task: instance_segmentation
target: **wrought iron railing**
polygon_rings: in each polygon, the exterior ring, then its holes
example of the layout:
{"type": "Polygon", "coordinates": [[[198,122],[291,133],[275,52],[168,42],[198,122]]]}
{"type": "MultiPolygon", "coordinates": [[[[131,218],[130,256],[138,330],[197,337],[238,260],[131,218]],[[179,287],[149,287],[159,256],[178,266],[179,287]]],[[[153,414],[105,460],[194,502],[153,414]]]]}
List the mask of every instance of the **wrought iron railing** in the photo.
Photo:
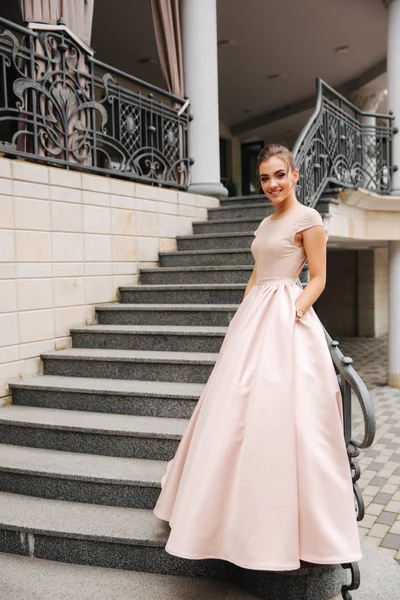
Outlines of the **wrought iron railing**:
{"type": "Polygon", "coordinates": [[[105,173],[140,181],[185,189],[188,184],[190,163],[188,153],[189,102],[98,61],[93,55],[93,51],[73,35],[62,23],[56,26],[31,23],[27,29],[0,18],[0,151],[8,156],[21,156],[31,160],[98,173],[105,173]]]}
{"type": "Polygon", "coordinates": [[[293,149],[297,165],[300,172],[297,194],[299,201],[311,207],[315,206],[329,182],[341,187],[362,188],[385,194],[391,192],[392,166],[391,144],[393,133],[393,115],[370,113],[362,111],[318,78],[317,83],[317,101],[315,111],[301,133],[293,149]]]}

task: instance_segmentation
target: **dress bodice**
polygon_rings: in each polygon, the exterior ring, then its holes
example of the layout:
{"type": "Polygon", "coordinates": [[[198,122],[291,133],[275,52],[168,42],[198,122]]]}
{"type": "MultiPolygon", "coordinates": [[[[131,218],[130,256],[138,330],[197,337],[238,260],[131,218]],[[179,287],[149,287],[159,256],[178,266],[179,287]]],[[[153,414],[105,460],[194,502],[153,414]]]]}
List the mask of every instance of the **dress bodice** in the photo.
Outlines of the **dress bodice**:
{"type": "Polygon", "coordinates": [[[251,245],[251,249],[257,269],[257,279],[270,278],[275,279],[286,278],[297,279],[306,260],[306,255],[303,247],[298,247],[294,241],[296,233],[314,226],[323,226],[321,215],[314,209],[298,204],[293,210],[286,215],[278,219],[271,219],[271,216],[265,218],[260,224],[254,233],[255,237],[251,245]]]}

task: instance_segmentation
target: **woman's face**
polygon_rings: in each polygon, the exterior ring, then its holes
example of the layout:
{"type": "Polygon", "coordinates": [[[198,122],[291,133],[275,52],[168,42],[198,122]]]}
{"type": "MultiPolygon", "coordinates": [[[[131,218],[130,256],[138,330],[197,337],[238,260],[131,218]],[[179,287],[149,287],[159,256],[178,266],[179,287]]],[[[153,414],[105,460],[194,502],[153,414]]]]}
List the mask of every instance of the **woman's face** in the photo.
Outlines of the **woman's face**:
{"type": "Polygon", "coordinates": [[[259,167],[259,174],[261,186],[266,196],[276,205],[286,200],[291,194],[295,195],[295,185],[298,179],[298,170],[291,171],[285,161],[278,157],[274,156],[261,163],[259,167]]]}

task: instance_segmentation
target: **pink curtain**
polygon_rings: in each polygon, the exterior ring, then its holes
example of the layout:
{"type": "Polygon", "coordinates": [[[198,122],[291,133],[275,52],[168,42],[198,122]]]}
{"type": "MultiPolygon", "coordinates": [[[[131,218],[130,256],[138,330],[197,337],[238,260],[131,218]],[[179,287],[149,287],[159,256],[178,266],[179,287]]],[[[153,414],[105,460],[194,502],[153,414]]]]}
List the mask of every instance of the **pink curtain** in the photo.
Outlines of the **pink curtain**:
{"type": "Polygon", "coordinates": [[[159,57],[162,70],[167,85],[170,92],[180,97],[184,96],[182,49],[180,23],[179,0],[151,0],[154,26],[159,57]]]}
{"type": "Polygon", "coordinates": [[[22,16],[25,21],[42,21],[56,24],[59,18],[63,18],[71,31],[87,44],[90,45],[94,5],[94,0],[19,0],[22,16]]]}

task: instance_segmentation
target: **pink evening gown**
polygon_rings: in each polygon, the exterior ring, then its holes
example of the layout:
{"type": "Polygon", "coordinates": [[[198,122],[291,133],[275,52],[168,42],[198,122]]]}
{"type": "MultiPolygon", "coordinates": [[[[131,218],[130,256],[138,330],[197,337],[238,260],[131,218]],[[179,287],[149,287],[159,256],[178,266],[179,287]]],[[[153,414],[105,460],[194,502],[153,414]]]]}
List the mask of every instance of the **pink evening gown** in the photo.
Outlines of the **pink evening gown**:
{"type": "Polygon", "coordinates": [[[324,226],[318,211],[299,204],[293,211],[278,220],[264,219],[257,228],[251,247],[257,268],[257,280],[231,321],[212,372],[195,409],[173,460],[169,462],[162,483],[162,490],[154,511],[156,516],[170,523],[171,531],[165,550],[170,554],[189,559],[221,559],[248,569],[279,571],[299,569],[301,560],[319,564],[334,564],[357,561],[361,556],[351,477],[342,428],[341,398],[337,379],[321,325],[313,309],[308,310],[300,321],[296,321],[294,305],[302,290],[295,282],[306,259],[304,249],[294,244],[295,233],[316,226],[324,226]]]}

